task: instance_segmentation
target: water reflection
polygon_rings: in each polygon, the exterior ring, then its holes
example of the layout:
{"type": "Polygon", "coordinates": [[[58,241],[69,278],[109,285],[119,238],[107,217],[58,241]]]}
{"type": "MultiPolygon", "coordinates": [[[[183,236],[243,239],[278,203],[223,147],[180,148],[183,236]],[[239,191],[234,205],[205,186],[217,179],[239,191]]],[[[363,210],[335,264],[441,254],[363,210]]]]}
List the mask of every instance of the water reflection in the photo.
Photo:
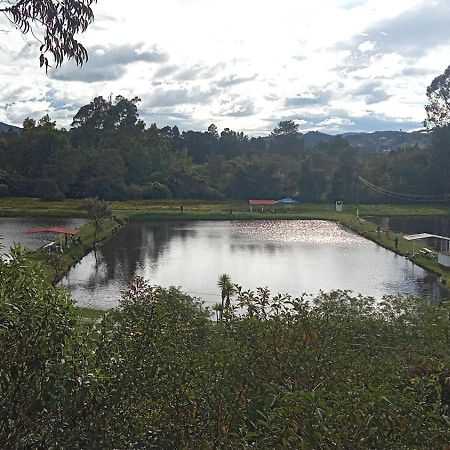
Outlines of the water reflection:
{"type": "Polygon", "coordinates": [[[221,273],[230,273],[232,280],[250,290],[260,286],[268,286],[274,294],[280,292],[298,296],[304,292],[315,294],[320,290],[347,289],[379,298],[386,294],[405,293],[434,293],[437,285],[435,278],[406,259],[398,256],[353,233],[334,223],[319,221],[232,221],[228,222],[140,222],[132,223],[99,250],[97,261],[91,253],[70,272],[62,284],[69,288],[74,298],[82,305],[106,308],[116,305],[121,292],[135,275],[143,276],[152,283],[168,287],[172,285],[181,287],[184,291],[201,298],[207,303],[215,303],[220,300],[217,279],[221,273]]]}
{"type": "Polygon", "coordinates": [[[0,253],[6,252],[15,244],[21,244],[31,250],[35,250],[49,242],[55,239],[55,235],[51,233],[46,233],[26,234],[26,231],[31,228],[37,228],[55,226],[79,228],[87,222],[87,219],[78,218],[36,217],[32,217],[28,218],[20,217],[9,218],[5,217],[0,217],[0,244],[3,248],[0,253]]]}

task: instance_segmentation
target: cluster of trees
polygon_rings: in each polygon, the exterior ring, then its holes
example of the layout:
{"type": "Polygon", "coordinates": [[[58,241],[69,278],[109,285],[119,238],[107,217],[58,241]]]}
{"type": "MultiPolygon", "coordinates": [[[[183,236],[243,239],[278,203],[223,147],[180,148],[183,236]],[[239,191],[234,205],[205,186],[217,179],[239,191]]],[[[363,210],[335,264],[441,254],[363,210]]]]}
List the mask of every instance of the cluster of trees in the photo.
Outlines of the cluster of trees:
{"type": "Polygon", "coordinates": [[[58,129],[47,115],[37,122],[28,118],[24,121],[22,133],[5,133],[0,139],[0,195],[36,196],[51,199],[97,197],[108,200],[119,199],[191,198],[196,199],[234,199],[295,197],[307,202],[324,202],[339,199],[349,202],[365,202],[389,200],[359,183],[358,175],[388,190],[420,195],[430,195],[450,192],[450,129],[446,126],[438,127],[433,133],[432,142],[428,148],[409,146],[387,152],[366,151],[353,147],[342,137],[310,147],[305,146],[297,126],[291,121],[282,121],[269,137],[250,138],[242,133],[225,128],[221,133],[213,123],[206,132],[190,131],[180,132],[176,126],[159,128],[153,123],[148,129],[138,115],[138,98],[128,99],[118,96],[113,101],[98,97],[80,109],[75,116],[70,130],[58,129]]]}
{"type": "Polygon", "coordinates": [[[4,449],[69,449],[252,448],[316,448],[415,449],[446,448],[450,438],[448,422],[450,361],[448,353],[450,308],[448,304],[429,305],[421,300],[389,297],[377,305],[372,298],[355,297],[345,292],[322,294],[316,298],[291,299],[281,296],[272,297],[265,288],[255,293],[237,288],[234,295],[242,313],[238,315],[234,307],[225,302],[224,320],[216,324],[196,301],[173,288],[169,290],[150,286],[140,279],[134,281],[119,308],[108,313],[95,323],[83,321],[66,293],[53,287],[39,269],[29,264],[17,249],[6,259],[0,259],[0,439],[4,449]]]}

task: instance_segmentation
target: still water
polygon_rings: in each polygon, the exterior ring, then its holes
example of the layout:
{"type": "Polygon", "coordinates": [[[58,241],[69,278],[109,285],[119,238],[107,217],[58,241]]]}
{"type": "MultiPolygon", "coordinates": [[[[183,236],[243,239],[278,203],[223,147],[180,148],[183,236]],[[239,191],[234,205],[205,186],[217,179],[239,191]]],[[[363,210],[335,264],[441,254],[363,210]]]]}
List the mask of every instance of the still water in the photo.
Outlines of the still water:
{"type": "Polygon", "coordinates": [[[15,244],[21,244],[31,250],[35,250],[55,239],[55,235],[51,233],[26,234],[26,231],[32,228],[40,228],[56,226],[79,228],[87,222],[87,219],[71,218],[61,218],[29,217],[10,218],[0,217],[0,224],[0,254],[6,252],[15,244]]]}
{"type": "Polygon", "coordinates": [[[84,258],[61,283],[69,289],[72,296],[80,305],[104,309],[116,306],[121,293],[134,276],[139,275],[156,285],[181,287],[183,291],[200,298],[207,304],[213,304],[220,300],[217,278],[227,272],[235,282],[247,289],[268,286],[273,294],[286,293],[297,296],[303,293],[315,294],[322,290],[349,289],[355,292],[380,298],[385,294],[408,293],[433,294],[438,295],[439,287],[434,277],[404,258],[390,252],[334,223],[323,221],[272,221],[185,222],[132,222],[122,231],[113,237],[99,251],[96,259],[93,253],[84,258]]]}

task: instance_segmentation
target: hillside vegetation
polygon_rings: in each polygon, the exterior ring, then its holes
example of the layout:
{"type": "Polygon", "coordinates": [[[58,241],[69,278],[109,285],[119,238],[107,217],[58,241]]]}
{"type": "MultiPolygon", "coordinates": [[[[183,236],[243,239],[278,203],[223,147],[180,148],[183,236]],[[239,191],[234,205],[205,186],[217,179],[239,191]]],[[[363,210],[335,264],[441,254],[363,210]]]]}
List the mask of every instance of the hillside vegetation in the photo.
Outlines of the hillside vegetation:
{"type": "Polygon", "coordinates": [[[303,202],[324,203],[339,200],[346,202],[388,202],[429,201],[439,194],[439,200],[447,201],[450,190],[449,126],[440,127],[427,134],[407,134],[396,132],[348,135],[335,137],[318,133],[299,134],[297,125],[291,121],[282,121],[269,137],[250,138],[243,133],[226,128],[221,133],[213,123],[204,131],[180,131],[176,126],[159,128],[153,123],[148,129],[138,114],[139,98],[129,99],[120,96],[108,101],[99,96],[80,109],[75,116],[70,130],[57,129],[49,117],[45,116],[36,123],[33,119],[26,118],[21,134],[7,133],[0,136],[0,196],[32,196],[53,199],[97,197],[108,200],[171,199],[233,200],[256,198],[279,199],[285,197],[295,197],[303,202]],[[402,194],[399,198],[390,194],[386,196],[363,185],[357,177],[362,177],[385,190],[402,194]]]}

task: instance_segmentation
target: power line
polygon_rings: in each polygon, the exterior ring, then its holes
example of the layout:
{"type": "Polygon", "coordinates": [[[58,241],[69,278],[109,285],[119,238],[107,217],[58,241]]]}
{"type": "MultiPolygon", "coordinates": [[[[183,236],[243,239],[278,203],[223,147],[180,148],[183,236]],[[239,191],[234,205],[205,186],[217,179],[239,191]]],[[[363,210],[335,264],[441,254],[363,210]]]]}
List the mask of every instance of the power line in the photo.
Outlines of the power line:
{"type": "Polygon", "coordinates": [[[358,178],[364,185],[373,190],[381,194],[391,197],[414,202],[446,202],[450,200],[450,194],[434,194],[430,195],[401,193],[399,192],[389,190],[379,186],[374,185],[360,176],[358,178]]]}

